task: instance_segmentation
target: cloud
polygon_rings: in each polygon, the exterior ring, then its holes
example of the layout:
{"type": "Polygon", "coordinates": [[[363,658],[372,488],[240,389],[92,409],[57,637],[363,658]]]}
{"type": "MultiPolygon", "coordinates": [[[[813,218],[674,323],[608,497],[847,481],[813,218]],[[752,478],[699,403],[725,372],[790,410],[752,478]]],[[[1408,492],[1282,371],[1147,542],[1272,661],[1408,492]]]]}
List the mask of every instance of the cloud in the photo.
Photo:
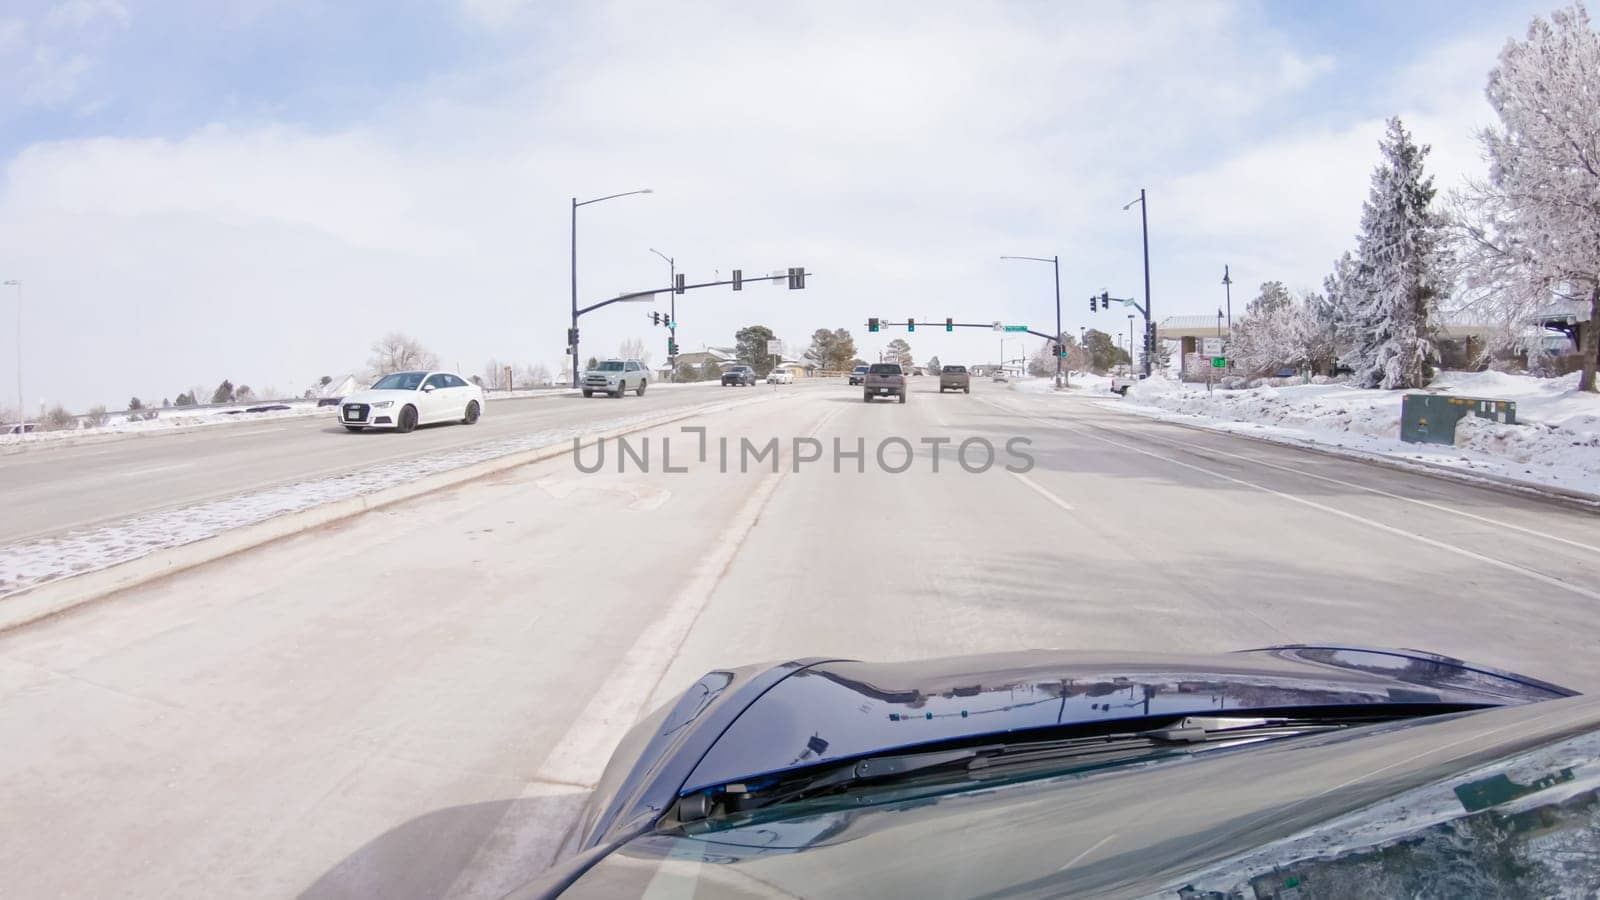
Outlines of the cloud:
{"type": "Polygon", "coordinates": [[[44,24],[47,29],[83,29],[100,22],[104,22],[123,28],[129,27],[130,15],[125,5],[119,0],[59,0],[44,17],[44,24]]]}
{"type": "MultiPolygon", "coordinates": [[[[814,274],[803,293],[755,285],[743,292],[705,291],[679,299],[680,345],[727,344],[735,328],[761,321],[800,345],[816,327],[851,327],[865,355],[893,336],[864,334],[866,315],[1054,324],[1049,269],[998,262],[999,254],[1062,255],[1065,327],[1098,324],[1074,297],[1140,285],[1139,213],[1119,210],[1141,185],[1151,187],[1152,276],[1161,314],[1206,310],[1212,268],[1245,247],[1281,277],[1327,264],[1351,232],[1377,139],[1372,122],[1303,126],[1296,103],[1337,67],[1326,55],[1295,46],[1243,5],[1194,3],[1149,10],[996,4],[580,5],[561,17],[526,15],[516,3],[476,3],[462,9],[494,34],[474,63],[404,89],[344,127],[226,121],[169,138],[104,138],[36,143],[8,163],[0,196],[0,266],[27,280],[35,303],[28,379],[75,405],[166,393],[221,380],[294,385],[358,365],[376,335],[410,330],[450,363],[475,372],[488,357],[564,367],[570,201],[647,186],[656,191],[579,210],[579,285],[582,302],[665,283],[667,267],[645,248],[672,253],[692,278],[806,265],[814,274]]],[[[660,359],[666,335],[649,329],[646,308],[626,305],[583,319],[584,354],[612,352],[623,339],[643,336],[660,359]]],[[[981,362],[995,351],[988,334],[916,334],[915,354],[981,362]]]]}
{"type": "Polygon", "coordinates": [[[60,106],[78,97],[85,77],[94,66],[88,54],[77,52],[64,52],[52,46],[41,46],[36,48],[28,64],[23,70],[19,79],[23,104],[44,108],[60,106]]]}

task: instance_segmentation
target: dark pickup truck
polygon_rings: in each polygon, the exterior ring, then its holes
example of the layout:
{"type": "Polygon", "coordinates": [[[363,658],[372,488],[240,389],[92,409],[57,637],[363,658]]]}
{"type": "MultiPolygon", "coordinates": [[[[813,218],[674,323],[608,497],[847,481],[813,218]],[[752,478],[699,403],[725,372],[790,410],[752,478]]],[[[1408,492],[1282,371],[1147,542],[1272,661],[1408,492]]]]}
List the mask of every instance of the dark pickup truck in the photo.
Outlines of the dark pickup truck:
{"type": "Polygon", "coordinates": [[[959,390],[970,394],[970,376],[965,366],[957,365],[947,365],[942,367],[939,386],[941,394],[947,390],[959,390]]]}
{"type": "Polygon", "coordinates": [[[905,376],[900,364],[880,363],[870,365],[863,381],[863,400],[867,402],[878,396],[896,396],[901,404],[906,402],[907,389],[905,376]]]}

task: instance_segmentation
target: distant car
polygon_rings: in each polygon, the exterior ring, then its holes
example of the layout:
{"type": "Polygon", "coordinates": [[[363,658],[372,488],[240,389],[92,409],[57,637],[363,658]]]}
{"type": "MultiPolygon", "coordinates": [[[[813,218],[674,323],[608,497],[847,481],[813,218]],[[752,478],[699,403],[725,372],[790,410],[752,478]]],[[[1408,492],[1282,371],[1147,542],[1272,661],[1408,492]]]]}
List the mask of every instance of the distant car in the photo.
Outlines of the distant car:
{"type": "Polygon", "coordinates": [[[788,384],[793,383],[794,379],[792,372],[780,369],[775,369],[766,377],[766,382],[770,384],[788,384]]]}
{"type": "Polygon", "coordinates": [[[993,377],[993,382],[1008,382],[1008,376],[1003,372],[996,372],[993,377]]]}
{"type": "Polygon", "coordinates": [[[965,366],[957,365],[944,365],[940,373],[940,392],[942,393],[948,390],[960,390],[966,393],[970,393],[970,376],[965,366]]]}
{"type": "Polygon", "coordinates": [[[602,392],[614,398],[620,398],[631,388],[639,397],[645,393],[648,381],[648,369],[644,363],[636,359],[609,359],[599,363],[595,368],[586,372],[582,384],[583,397],[591,397],[598,392],[602,392]]]}
{"type": "Polygon", "coordinates": [[[15,423],[7,426],[7,435],[21,435],[35,432],[38,423],[27,422],[25,423],[15,423]]]}
{"type": "Polygon", "coordinates": [[[863,383],[863,401],[868,402],[878,396],[896,396],[899,403],[906,403],[907,391],[906,377],[900,365],[896,363],[870,364],[863,383]]]}
{"type": "Polygon", "coordinates": [[[619,743],[555,865],[509,898],[697,897],[1087,897],[1240,898],[1436,896],[1593,896],[1600,759],[1600,702],[1554,684],[1421,651],[1322,645],[1292,645],[1213,655],[1039,650],[913,661],[867,662],[824,656],[713,670],[639,722],[619,743]]]}
{"type": "Polygon", "coordinates": [[[485,407],[482,390],[454,373],[444,372],[412,371],[392,373],[378,380],[370,389],[352,394],[338,408],[339,422],[353,433],[367,428],[390,429],[401,432],[410,432],[418,425],[454,421],[471,425],[479,420],[485,407]]]}
{"type": "Polygon", "coordinates": [[[752,367],[745,365],[737,365],[731,367],[722,374],[721,381],[722,386],[752,386],[756,383],[757,377],[752,367]]]}
{"type": "Polygon", "coordinates": [[[866,365],[855,366],[849,376],[849,385],[853,386],[863,383],[869,367],[866,365]]]}

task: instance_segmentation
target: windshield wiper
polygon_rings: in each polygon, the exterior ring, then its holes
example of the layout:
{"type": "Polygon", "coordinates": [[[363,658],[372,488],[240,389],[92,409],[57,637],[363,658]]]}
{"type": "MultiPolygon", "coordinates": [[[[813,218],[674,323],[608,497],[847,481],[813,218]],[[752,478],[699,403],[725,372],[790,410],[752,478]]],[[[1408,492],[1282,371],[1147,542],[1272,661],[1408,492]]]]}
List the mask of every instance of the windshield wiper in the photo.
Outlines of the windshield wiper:
{"type": "Polygon", "coordinates": [[[758,787],[737,782],[682,798],[677,807],[677,822],[685,823],[717,815],[746,813],[832,794],[894,786],[931,777],[970,779],[1014,776],[1032,771],[1060,773],[1207,749],[1215,749],[1341,729],[1372,719],[1305,719],[1282,717],[1188,716],[1155,729],[1080,737],[979,745],[959,748],[866,757],[832,767],[811,770],[758,787]]]}

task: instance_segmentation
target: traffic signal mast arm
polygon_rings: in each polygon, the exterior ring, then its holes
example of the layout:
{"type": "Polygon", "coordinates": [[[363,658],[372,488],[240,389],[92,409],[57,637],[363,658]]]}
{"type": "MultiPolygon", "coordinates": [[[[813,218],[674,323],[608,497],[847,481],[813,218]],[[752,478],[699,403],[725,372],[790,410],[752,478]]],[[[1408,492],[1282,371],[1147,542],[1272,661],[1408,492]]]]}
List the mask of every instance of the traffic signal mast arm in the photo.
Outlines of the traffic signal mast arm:
{"type": "MultiPolygon", "coordinates": [[[[942,326],[948,328],[981,328],[987,330],[994,330],[994,323],[960,323],[950,322],[942,326]]],[[[1020,329],[1011,333],[1019,331],[1051,341],[1058,340],[1053,336],[1030,329],[1020,329]]],[[[885,320],[879,320],[878,324],[879,328],[906,326],[910,322],[918,321],[913,319],[906,322],[892,322],[885,320]]],[[[935,321],[926,319],[924,323],[936,328],[941,326],[935,321]]],[[[867,327],[871,328],[870,321],[867,327]]]]}
{"type": "MultiPolygon", "coordinates": [[[[664,288],[626,293],[577,310],[579,316],[615,303],[641,299],[659,293],[682,292],[695,289],[733,285],[738,282],[734,279],[692,284],[687,284],[676,288],[672,286],[664,288]]],[[[769,276],[745,276],[737,281],[744,283],[759,281],[792,281],[794,277],[793,272],[769,276]]],[[[810,276],[811,272],[802,270],[801,277],[810,276]]]]}

